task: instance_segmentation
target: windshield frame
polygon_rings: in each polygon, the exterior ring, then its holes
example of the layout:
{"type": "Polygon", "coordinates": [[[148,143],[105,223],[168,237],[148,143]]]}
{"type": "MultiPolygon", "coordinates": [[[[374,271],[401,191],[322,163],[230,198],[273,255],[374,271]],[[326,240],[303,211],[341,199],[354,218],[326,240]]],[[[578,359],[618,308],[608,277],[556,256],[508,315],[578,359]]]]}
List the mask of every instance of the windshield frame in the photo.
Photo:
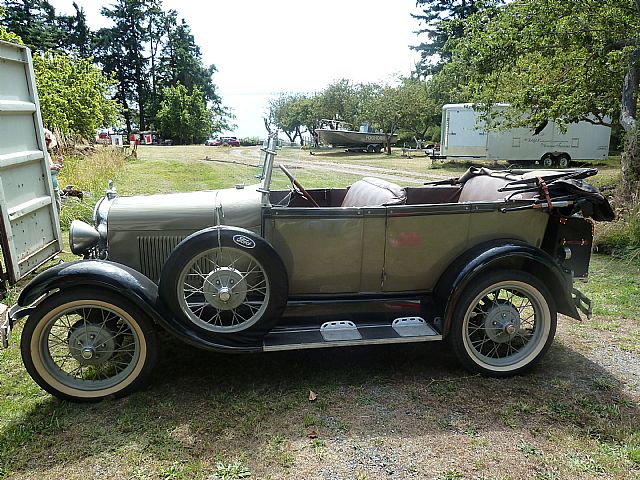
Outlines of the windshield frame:
{"type": "Polygon", "coordinates": [[[258,177],[261,182],[261,187],[257,190],[263,194],[262,204],[266,206],[270,206],[270,186],[275,157],[277,154],[277,145],[278,143],[277,132],[276,132],[269,135],[265,145],[261,150],[264,154],[262,170],[258,177]]]}

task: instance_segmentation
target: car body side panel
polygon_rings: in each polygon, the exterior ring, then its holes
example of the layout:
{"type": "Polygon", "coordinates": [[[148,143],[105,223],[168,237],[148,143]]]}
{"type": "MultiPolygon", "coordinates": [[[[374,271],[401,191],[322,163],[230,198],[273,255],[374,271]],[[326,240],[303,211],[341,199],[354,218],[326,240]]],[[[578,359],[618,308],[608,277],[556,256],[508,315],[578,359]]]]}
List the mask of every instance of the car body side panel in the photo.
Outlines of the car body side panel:
{"type": "Polygon", "coordinates": [[[548,219],[548,215],[533,209],[503,213],[499,211],[499,203],[476,204],[459,205],[390,207],[387,225],[387,237],[384,270],[384,292],[391,292],[432,290],[442,273],[460,254],[476,245],[487,241],[504,238],[514,238],[536,247],[540,246],[548,219]]]}
{"type": "Polygon", "coordinates": [[[375,292],[380,290],[381,269],[384,249],[384,233],[385,213],[384,208],[365,209],[357,208],[283,208],[276,207],[265,210],[264,230],[266,239],[270,242],[281,257],[286,266],[289,277],[289,291],[291,295],[349,293],[356,293],[373,287],[375,292]]]}
{"type": "Polygon", "coordinates": [[[384,266],[384,279],[383,292],[394,292],[431,289],[449,263],[466,249],[470,215],[451,212],[432,213],[423,215],[402,216],[401,209],[390,209],[390,214],[387,220],[386,243],[384,266]]]}

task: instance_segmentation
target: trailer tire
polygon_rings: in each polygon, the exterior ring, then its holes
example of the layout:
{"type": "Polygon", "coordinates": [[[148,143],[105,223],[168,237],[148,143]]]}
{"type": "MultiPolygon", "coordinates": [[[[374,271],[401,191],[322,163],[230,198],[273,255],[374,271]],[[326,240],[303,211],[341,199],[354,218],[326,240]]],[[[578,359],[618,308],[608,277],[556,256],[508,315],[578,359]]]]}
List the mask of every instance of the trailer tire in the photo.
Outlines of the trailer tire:
{"type": "Polygon", "coordinates": [[[371,144],[369,144],[368,146],[367,144],[366,151],[368,153],[374,153],[376,148],[375,145],[371,144]]]}
{"type": "Polygon", "coordinates": [[[565,153],[564,153],[560,155],[559,156],[557,162],[559,168],[569,168],[571,164],[571,159],[569,155],[565,153]]]}
{"type": "Polygon", "coordinates": [[[549,153],[545,153],[541,158],[541,166],[545,168],[551,168],[556,166],[557,161],[556,157],[553,154],[549,153]]]}

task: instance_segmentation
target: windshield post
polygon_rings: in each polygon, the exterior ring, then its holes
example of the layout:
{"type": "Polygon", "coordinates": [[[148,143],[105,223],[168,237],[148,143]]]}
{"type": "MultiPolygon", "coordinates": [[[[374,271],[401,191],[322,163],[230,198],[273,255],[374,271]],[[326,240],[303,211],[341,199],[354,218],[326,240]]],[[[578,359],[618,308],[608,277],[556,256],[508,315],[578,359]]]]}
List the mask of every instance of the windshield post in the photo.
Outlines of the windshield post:
{"type": "Polygon", "coordinates": [[[270,191],[270,185],[274,160],[274,159],[277,154],[277,131],[269,136],[266,147],[261,150],[265,153],[262,174],[262,186],[260,189],[263,195],[262,200],[262,205],[269,205],[270,201],[269,197],[270,191]]]}

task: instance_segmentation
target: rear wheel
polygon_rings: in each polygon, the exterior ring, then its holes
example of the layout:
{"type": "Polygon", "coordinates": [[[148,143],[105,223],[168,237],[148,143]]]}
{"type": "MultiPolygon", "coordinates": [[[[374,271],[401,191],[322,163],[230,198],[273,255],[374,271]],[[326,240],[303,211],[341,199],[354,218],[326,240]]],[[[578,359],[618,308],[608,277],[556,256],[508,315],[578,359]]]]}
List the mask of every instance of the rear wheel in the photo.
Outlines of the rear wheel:
{"type": "Polygon", "coordinates": [[[535,277],[522,271],[502,270],[481,275],[463,294],[455,306],[449,338],[455,353],[463,365],[471,370],[485,375],[498,377],[514,375],[530,368],[542,357],[549,348],[555,335],[557,316],[553,299],[544,285],[535,277]]]}
{"type": "Polygon", "coordinates": [[[148,381],[157,355],[157,343],[153,324],[149,317],[133,304],[111,291],[82,290],[60,291],[43,300],[26,321],[21,338],[21,352],[26,369],[35,381],[48,392],[60,398],[75,401],[97,401],[109,396],[123,396],[139,388],[148,381]]]}
{"type": "Polygon", "coordinates": [[[571,164],[571,160],[568,154],[561,154],[558,158],[558,166],[561,168],[569,168],[571,164]]]}

